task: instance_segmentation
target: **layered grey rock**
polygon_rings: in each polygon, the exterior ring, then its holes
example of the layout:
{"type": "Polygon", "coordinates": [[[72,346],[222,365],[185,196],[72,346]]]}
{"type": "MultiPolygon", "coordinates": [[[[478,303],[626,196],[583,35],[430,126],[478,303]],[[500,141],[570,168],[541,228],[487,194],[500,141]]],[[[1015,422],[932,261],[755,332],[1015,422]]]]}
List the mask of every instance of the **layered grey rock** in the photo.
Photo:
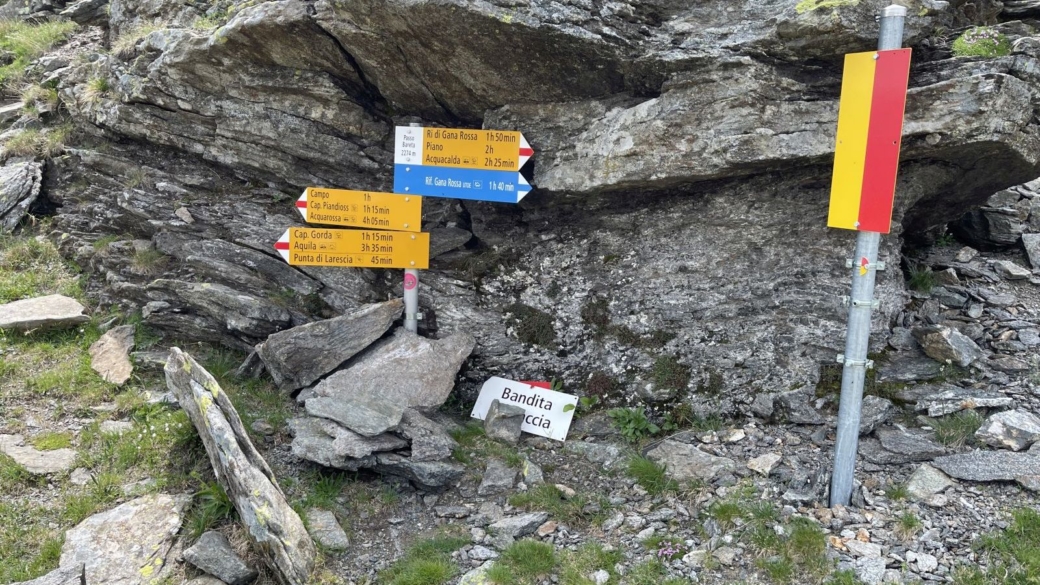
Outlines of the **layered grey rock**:
{"type": "Polygon", "coordinates": [[[0,168],[0,233],[11,232],[19,223],[39,196],[42,182],[42,164],[35,162],[9,162],[0,168]]]}
{"type": "Polygon", "coordinates": [[[484,432],[490,438],[512,444],[517,444],[520,438],[522,426],[526,412],[524,408],[513,404],[503,403],[496,399],[491,402],[484,420],[484,432]]]}
{"type": "Polygon", "coordinates": [[[110,330],[88,348],[91,356],[91,366],[104,380],[117,385],[123,385],[130,377],[134,368],[128,356],[134,345],[134,337],[135,331],[133,325],[123,325],[110,330]]]}
{"type": "Polygon", "coordinates": [[[967,367],[974,361],[981,358],[984,354],[975,342],[955,329],[938,325],[930,325],[914,328],[912,332],[914,337],[928,356],[940,362],[949,363],[954,363],[962,367],[967,367]]]}
{"type": "Polygon", "coordinates": [[[299,517],[289,505],[272,472],[253,444],[229,398],[212,376],[191,357],[177,348],[172,348],[165,370],[167,383],[199,433],[216,476],[233,502],[250,538],[273,570],[289,585],[303,585],[307,582],[315,561],[316,550],[299,517]]]}
{"type": "Polygon", "coordinates": [[[992,263],[994,270],[1002,277],[1009,280],[1021,280],[1028,279],[1031,274],[1030,270],[1010,260],[997,260],[992,263]]]}
{"type": "Polygon", "coordinates": [[[306,400],[305,405],[307,413],[313,416],[329,419],[358,434],[367,437],[374,437],[397,427],[408,404],[390,398],[376,388],[370,386],[357,393],[342,392],[334,396],[314,396],[306,400]]]}
{"type": "Polygon", "coordinates": [[[880,425],[886,422],[893,414],[895,410],[894,404],[888,399],[872,395],[864,396],[862,401],[859,434],[864,435],[871,433],[880,425]]]}
{"type": "Polygon", "coordinates": [[[399,318],[403,311],[403,300],[395,299],[384,303],[369,305],[347,315],[310,323],[272,334],[255,349],[277,385],[283,390],[292,391],[311,384],[330,372],[367,347],[385,333],[393,321],[399,318]]]}
{"type": "Polygon", "coordinates": [[[1029,452],[1020,453],[1005,451],[976,450],[969,453],[962,453],[936,458],[931,464],[954,478],[970,481],[1011,481],[1021,476],[1035,476],[1040,468],[1040,454],[1029,452]]]}
{"type": "Polygon", "coordinates": [[[372,436],[397,425],[404,410],[409,407],[424,411],[437,408],[443,404],[455,384],[455,375],[474,347],[475,341],[469,334],[457,333],[440,340],[429,340],[399,328],[391,338],[374,346],[357,359],[348,369],[342,370],[325,379],[315,387],[313,396],[305,402],[308,412],[337,421],[361,434],[372,436]],[[367,421],[351,412],[355,408],[371,411],[372,421],[367,421]]]}
{"type": "Polygon", "coordinates": [[[1030,263],[1034,269],[1040,269],[1040,233],[1034,233],[1030,234],[1022,234],[1022,243],[1030,263]]]}
{"type": "Polygon", "coordinates": [[[944,386],[932,389],[929,393],[914,395],[910,400],[916,400],[915,411],[926,411],[929,417],[938,417],[964,410],[980,408],[1003,408],[1011,405],[1012,401],[1010,397],[999,392],[979,389],[962,388],[954,386],[944,386]]]}
{"type": "Polygon", "coordinates": [[[1019,451],[1031,445],[1040,438],[1040,418],[1028,412],[1021,410],[1010,410],[994,414],[989,417],[975,433],[976,439],[991,446],[1019,451]]]}
{"type": "MultiPolygon", "coordinates": [[[[286,309],[260,297],[250,295],[223,285],[212,283],[196,283],[166,279],[158,279],[148,285],[149,296],[155,301],[187,305],[223,326],[225,330],[246,339],[255,338],[264,338],[288,326],[291,322],[290,314],[286,309]]],[[[144,321],[149,322],[147,315],[144,321]]]]}
{"type": "Polygon", "coordinates": [[[182,554],[185,560],[201,570],[218,578],[229,585],[246,585],[257,578],[258,572],[250,567],[234,552],[228,540],[222,533],[214,531],[207,531],[201,535],[194,545],[184,550],[182,554]]]}
{"type": "Polygon", "coordinates": [[[375,455],[375,464],[370,467],[377,472],[403,477],[416,484],[421,488],[433,491],[441,490],[446,487],[455,485],[465,473],[465,467],[453,461],[415,461],[394,453],[380,453],[375,455]]]}
{"type": "Polygon", "coordinates": [[[46,451],[38,450],[31,446],[24,444],[24,437],[18,433],[13,435],[0,435],[0,450],[28,472],[37,475],[46,475],[65,472],[74,466],[77,457],[76,450],[69,448],[65,448],[46,451]]]}
{"type": "Polygon", "coordinates": [[[668,439],[644,452],[646,457],[664,466],[666,475],[677,480],[688,480],[695,479],[709,481],[723,471],[733,471],[737,466],[732,459],[712,455],[704,452],[694,446],[668,439]]]}
{"type": "Polygon", "coordinates": [[[436,461],[449,459],[458,444],[449,434],[443,426],[429,419],[414,409],[406,409],[402,417],[398,432],[410,441],[410,458],[415,461],[436,461]]]}
{"type": "Polygon", "coordinates": [[[377,452],[390,451],[403,448],[408,444],[406,440],[391,434],[384,434],[373,437],[364,437],[328,420],[314,417],[297,417],[289,421],[289,427],[294,437],[292,444],[292,453],[298,457],[330,467],[352,470],[357,470],[361,460],[377,452]]]}
{"type": "Polygon", "coordinates": [[[16,301],[0,305],[0,329],[11,329],[19,331],[25,331],[42,329],[69,328],[88,321],[89,317],[84,314],[85,308],[77,300],[61,295],[56,294],[16,301]]]}
{"type": "Polygon", "coordinates": [[[85,583],[137,583],[144,579],[161,579],[169,573],[167,556],[175,542],[191,497],[186,495],[151,494],[127,502],[107,511],[89,517],[66,533],[59,562],[60,567],[84,567],[85,583]]]}
{"type": "Polygon", "coordinates": [[[548,519],[549,515],[544,512],[533,512],[504,518],[493,523],[488,526],[488,531],[498,535],[504,535],[514,538],[518,538],[532,533],[543,523],[548,519]]]}

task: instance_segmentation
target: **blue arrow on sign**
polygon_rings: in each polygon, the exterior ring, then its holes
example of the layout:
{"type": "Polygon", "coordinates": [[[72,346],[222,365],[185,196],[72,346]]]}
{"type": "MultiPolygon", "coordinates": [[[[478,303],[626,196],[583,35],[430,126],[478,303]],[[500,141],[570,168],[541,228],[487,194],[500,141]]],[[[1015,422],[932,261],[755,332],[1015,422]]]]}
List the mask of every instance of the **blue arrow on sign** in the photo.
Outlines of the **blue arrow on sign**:
{"type": "Polygon", "coordinates": [[[515,171],[502,171],[403,164],[396,164],[394,174],[394,193],[426,196],[509,203],[517,203],[533,189],[520,173],[515,171]]]}

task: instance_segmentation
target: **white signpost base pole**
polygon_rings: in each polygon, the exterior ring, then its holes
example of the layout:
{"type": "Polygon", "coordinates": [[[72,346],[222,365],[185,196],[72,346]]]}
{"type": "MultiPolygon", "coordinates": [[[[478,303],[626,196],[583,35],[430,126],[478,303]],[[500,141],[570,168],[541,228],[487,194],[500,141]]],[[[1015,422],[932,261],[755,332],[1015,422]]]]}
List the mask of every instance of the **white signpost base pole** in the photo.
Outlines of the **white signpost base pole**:
{"type": "MultiPolygon", "coordinates": [[[[838,359],[843,365],[843,370],[838,419],[834,464],[830,488],[830,506],[849,504],[852,491],[861,415],[862,398],[866,372],[871,318],[874,305],[874,292],[880,233],[861,231],[857,233],[856,253],[852,263],[852,289],[850,297],[847,336],[845,353],[838,359]],[[866,266],[862,262],[863,258],[867,260],[866,266]]],[[[900,49],[902,45],[906,7],[892,5],[883,9],[880,26],[878,50],[900,49]]]]}
{"type": "Polygon", "coordinates": [[[405,269],[403,285],[404,291],[404,328],[408,331],[417,332],[419,315],[418,310],[418,279],[419,271],[416,269],[405,269]]]}

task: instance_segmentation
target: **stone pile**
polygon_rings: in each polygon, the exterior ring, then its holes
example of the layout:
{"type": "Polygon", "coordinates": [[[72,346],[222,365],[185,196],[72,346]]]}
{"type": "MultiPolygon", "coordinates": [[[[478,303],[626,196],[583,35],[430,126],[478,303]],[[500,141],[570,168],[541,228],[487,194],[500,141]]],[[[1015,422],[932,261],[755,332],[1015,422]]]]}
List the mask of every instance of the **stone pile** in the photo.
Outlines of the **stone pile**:
{"type": "Polygon", "coordinates": [[[304,405],[307,415],[289,421],[293,436],[292,451],[299,457],[328,466],[350,470],[366,468],[382,473],[401,476],[426,489],[439,489],[453,484],[463,474],[463,468],[450,458],[456,444],[442,425],[431,419],[453,389],[457,372],[474,347],[474,338],[460,332],[440,340],[430,340],[400,329],[387,339],[369,348],[350,365],[300,393],[298,400],[304,405]]]}

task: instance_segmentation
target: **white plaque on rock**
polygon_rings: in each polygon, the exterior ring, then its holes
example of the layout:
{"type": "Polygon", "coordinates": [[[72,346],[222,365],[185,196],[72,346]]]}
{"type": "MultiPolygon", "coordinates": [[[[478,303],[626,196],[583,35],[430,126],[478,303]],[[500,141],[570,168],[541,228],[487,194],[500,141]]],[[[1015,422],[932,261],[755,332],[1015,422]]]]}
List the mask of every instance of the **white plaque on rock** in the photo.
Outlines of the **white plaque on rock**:
{"type": "Polygon", "coordinates": [[[472,418],[484,419],[493,400],[522,407],[527,412],[521,430],[533,434],[560,441],[565,440],[574,412],[578,400],[576,396],[536,387],[526,384],[498,377],[492,377],[484,383],[471,414],[472,418]]]}

